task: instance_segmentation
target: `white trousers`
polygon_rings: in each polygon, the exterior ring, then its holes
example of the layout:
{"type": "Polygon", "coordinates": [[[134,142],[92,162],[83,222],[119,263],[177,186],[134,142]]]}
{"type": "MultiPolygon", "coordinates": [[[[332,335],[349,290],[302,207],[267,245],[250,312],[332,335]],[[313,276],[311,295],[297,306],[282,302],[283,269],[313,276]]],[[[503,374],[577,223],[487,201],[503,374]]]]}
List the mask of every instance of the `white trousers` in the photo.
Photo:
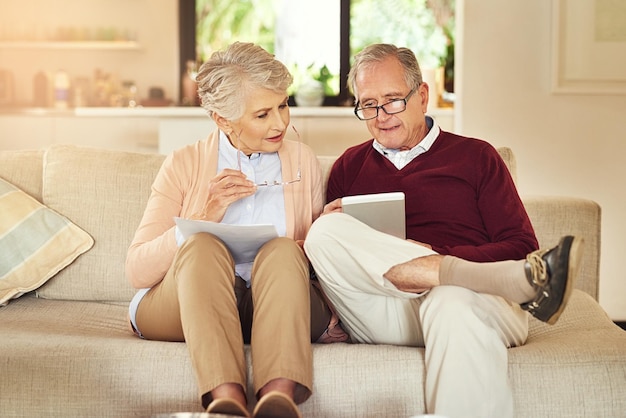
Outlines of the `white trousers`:
{"type": "Polygon", "coordinates": [[[346,214],[336,213],[322,216],[313,224],[305,242],[305,250],[329,299],[334,305],[345,329],[350,335],[353,342],[425,347],[426,384],[424,393],[427,411],[452,418],[463,417],[513,417],[513,400],[508,378],[507,347],[524,344],[528,333],[528,315],[520,307],[498,296],[479,293],[458,286],[439,286],[423,294],[402,292],[382,276],[393,265],[434,253],[425,247],[376,231],[346,214]]]}

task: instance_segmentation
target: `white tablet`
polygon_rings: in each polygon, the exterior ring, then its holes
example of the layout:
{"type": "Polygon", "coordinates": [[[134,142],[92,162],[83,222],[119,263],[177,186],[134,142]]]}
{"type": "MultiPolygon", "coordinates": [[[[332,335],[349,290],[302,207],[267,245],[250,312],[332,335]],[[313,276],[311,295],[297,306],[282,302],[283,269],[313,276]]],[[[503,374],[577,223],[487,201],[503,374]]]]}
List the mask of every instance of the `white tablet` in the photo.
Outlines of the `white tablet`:
{"type": "Polygon", "coordinates": [[[343,197],[342,202],[343,212],[350,215],[373,228],[400,238],[406,239],[405,214],[405,196],[403,192],[391,192],[389,193],[383,193],[349,196],[343,197]]]}

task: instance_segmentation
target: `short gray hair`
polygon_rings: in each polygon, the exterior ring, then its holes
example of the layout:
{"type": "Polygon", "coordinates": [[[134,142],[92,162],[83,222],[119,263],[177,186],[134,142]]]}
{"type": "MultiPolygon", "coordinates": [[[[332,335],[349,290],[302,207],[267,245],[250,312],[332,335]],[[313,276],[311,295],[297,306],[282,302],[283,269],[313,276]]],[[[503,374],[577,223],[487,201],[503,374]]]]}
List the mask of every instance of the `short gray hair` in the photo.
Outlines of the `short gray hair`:
{"type": "Polygon", "coordinates": [[[211,117],[215,112],[228,120],[237,120],[243,116],[245,91],[251,87],[268,89],[278,93],[286,93],[293,80],[286,66],[260,46],[250,43],[235,42],[222,51],[214,52],[209,59],[200,67],[196,80],[198,84],[198,94],[201,100],[201,105],[211,117]]]}
{"type": "Polygon", "coordinates": [[[374,63],[380,62],[389,57],[396,57],[405,71],[405,79],[408,86],[412,89],[416,89],[422,82],[422,75],[419,64],[415,55],[410,49],[389,44],[373,44],[366,47],[355,56],[354,64],[352,66],[348,75],[348,87],[353,95],[357,96],[356,85],[356,79],[359,71],[374,63]]]}

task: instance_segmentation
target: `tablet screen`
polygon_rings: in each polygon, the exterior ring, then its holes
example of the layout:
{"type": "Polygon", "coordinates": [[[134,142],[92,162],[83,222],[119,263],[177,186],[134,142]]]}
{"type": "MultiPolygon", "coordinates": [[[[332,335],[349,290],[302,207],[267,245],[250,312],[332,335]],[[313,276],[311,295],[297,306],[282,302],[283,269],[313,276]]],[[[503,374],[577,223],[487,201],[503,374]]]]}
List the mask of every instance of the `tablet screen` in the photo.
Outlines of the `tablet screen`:
{"type": "Polygon", "coordinates": [[[405,216],[405,196],[403,192],[391,192],[389,193],[383,193],[349,196],[343,197],[342,202],[343,212],[350,215],[373,228],[400,238],[406,239],[405,216]]]}

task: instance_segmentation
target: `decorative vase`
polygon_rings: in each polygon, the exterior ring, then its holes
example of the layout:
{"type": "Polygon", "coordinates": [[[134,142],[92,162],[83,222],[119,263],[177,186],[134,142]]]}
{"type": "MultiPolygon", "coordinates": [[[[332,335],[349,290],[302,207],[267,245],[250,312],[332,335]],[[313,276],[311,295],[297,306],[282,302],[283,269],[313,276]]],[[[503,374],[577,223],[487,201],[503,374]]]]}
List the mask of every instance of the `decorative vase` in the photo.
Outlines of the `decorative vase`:
{"type": "Polygon", "coordinates": [[[321,106],[324,100],[324,87],[322,83],[316,80],[308,80],[301,85],[295,94],[294,98],[298,106],[309,107],[321,106]]]}

